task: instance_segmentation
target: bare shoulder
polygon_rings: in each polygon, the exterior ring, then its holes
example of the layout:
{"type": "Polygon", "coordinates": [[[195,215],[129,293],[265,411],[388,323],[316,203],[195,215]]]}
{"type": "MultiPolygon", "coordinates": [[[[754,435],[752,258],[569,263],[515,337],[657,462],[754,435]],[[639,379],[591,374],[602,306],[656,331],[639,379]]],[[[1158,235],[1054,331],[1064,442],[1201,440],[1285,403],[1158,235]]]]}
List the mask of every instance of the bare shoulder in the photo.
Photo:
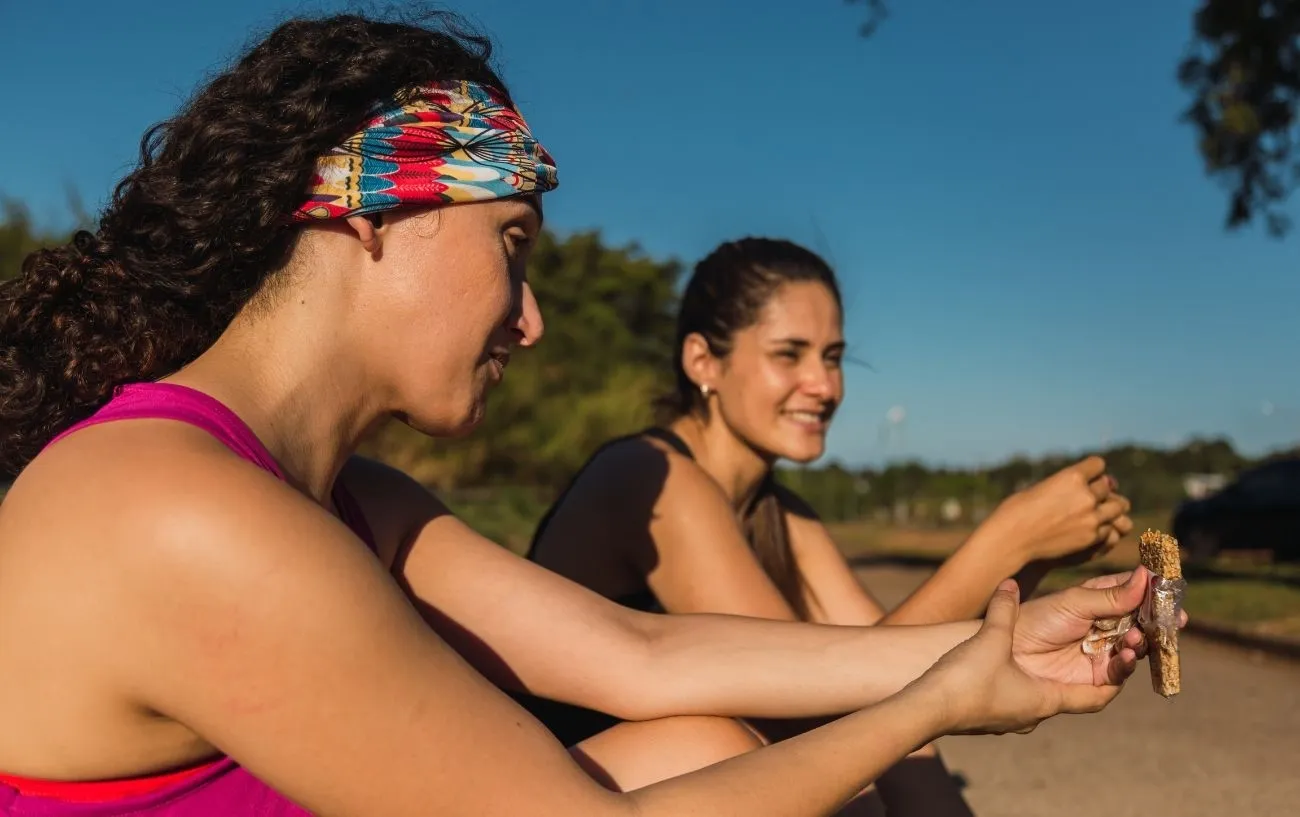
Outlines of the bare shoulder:
{"type": "Polygon", "coordinates": [[[355,454],[348,460],[339,476],[339,480],[358,504],[374,537],[380,559],[387,567],[395,564],[401,551],[432,521],[440,517],[453,515],[449,508],[429,489],[404,472],[385,463],[355,454]]]}
{"type": "Polygon", "coordinates": [[[303,556],[313,550],[305,535],[232,537],[236,530],[263,529],[280,533],[299,525],[332,528],[335,534],[348,531],[323,508],[256,465],[241,458],[202,430],[168,420],[136,420],[86,428],[47,450],[18,478],[6,503],[6,526],[23,542],[40,542],[47,552],[76,554],[76,562],[112,560],[124,566],[136,564],[184,570],[207,565],[208,558],[226,568],[237,568],[245,559],[264,560],[279,552],[303,556]]]}
{"type": "Polygon", "coordinates": [[[404,472],[383,462],[368,457],[354,455],[349,458],[339,477],[355,498],[374,507],[396,510],[401,509],[411,513],[442,513],[447,511],[445,504],[440,501],[433,492],[404,472]]]}
{"type": "Polygon", "coordinates": [[[320,591],[332,580],[372,598],[385,594],[382,569],[350,531],[325,510],[263,470],[237,456],[201,430],[170,421],[141,420],[90,427],[49,448],[18,477],[0,516],[0,641],[15,647],[0,654],[0,675],[30,684],[0,684],[0,717],[29,739],[22,756],[37,769],[82,768],[88,776],[113,776],[195,760],[207,751],[193,738],[144,716],[177,712],[173,691],[214,687],[184,678],[198,674],[240,685],[216,671],[250,632],[275,633],[272,621],[289,621],[286,610],[334,607],[341,590],[320,591]],[[60,701],[39,695],[40,686],[53,684],[81,703],[80,714],[99,726],[88,735],[60,701]],[[44,726],[24,730],[22,717],[44,726]]]}
{"type": "MultiPolygon", "coordinates": [[[[57,629],[78,639],[74,645],[57,640],[59,651],[83,674],[94,661],[109,668],[94,673],[140,709],[184,726],[314,813],[428,814],[518,812],[526,802],[540,812],[557,813],[564,804],[588,814],[608,805],[553,738],[476,673],[426,625],[382,566],[332,514],[291,487],[181,428],[124,426],[58,446],[15,486],[17,504],[5,507],[4,524],[98,564],[79,568],[62,557],[73,587],[41,582],[65,595],[62,603],[27,592],[35,617],[64,616],[57,629]],[[77,482],[59,502],[85,504],[85,522],[39,527],[38,498],[69,478],[77,482]]],[[[175,742],[144,756],[152,722],[122,731],[126,739],[81,750],[97,764],[136,750],[124,776],[182,760],[175,742]]],[[[0,703],[49,700],[34,691],[8,693],[0,671],[0,703]]],[[[60,752],[86,728],[75,724],[48,745],[60,752]]],[[[0,592],[0,642],[11,644],[4,627],[10,599],[0,592]]],[[[0,569],[0,589],[23,583],[0,569]]],[[[47,684],[65,688],[68,673],[51,675],[47,684]]],[[[348,474],[366,476],[363,464],[351,464],[348,474]]],[[[17,657],[4,650],[0,662],[17,657]]]]}

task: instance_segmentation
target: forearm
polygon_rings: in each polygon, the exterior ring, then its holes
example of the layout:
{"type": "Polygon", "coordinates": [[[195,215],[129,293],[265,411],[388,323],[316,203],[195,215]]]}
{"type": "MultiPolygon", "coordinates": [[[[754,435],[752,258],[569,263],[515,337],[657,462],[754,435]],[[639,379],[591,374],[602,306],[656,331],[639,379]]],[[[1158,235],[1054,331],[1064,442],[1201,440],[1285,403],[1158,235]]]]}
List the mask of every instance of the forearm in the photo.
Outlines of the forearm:
{"type": "Polygon", "coordinates": [[[647,817],[662,815],[737,815],[771,817],[808,817],[833,814],[866,786],[911,751],[935,738],[942,730],[938,702],[926,697],[929,693],[913,687],[874,706],[787,741],[631,793],[638,814],[647,817]]]}
{"type": "Polygon", "coordinates": [[[978,622],[966,621],[922,627],[847,627],[783,622],[719,615],[644,616],[640,624],[645,628],[647,649],[640,671],[632,675],[638,688],[624,692],[623,697],[636,696],[639,720],[686,713],[759,718],[800,718],[842,714],[879,701],[895,693],[922,674],[948,650],[976,633],[978,622]]]}
{"type": "Polygon", "coordinates": [[[943,562],[931,577],[900,604],[886,615],[881,623],[916,625],[971,619],[980,616],[999,583],[1017,573],[1023,566],[1022,562],[1008,555],[1017,551],[996,540],[997,532],[977,529],[961,547],[943,562]]]}

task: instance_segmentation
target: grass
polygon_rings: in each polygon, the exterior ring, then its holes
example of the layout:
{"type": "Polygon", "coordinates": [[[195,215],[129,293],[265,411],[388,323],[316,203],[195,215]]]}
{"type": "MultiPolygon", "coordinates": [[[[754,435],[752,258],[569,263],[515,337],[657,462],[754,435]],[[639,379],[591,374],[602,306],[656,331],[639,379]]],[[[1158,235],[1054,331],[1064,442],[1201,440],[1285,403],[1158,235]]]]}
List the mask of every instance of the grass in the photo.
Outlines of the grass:
{"type": "MultiPolygon", "coordinates": [[[[1233,627],[1266,635],[1300,636],[1300,564],[1267,564],[1231,556],[1220,558],[1207,565],[1185,565],[1184,569],[1189,585],[1184,606],[1199,621],[1233,627]]],[[[853,523],[828,526],[847,557],[873,556],[929,564],[950,554],[968,535],[971,528],[926,529],[888,526],[870,523],[853,523]]],[[[1136,535],[1131,533],[1106,558],[1080,567],[1055,571],[1043,581],[1042,590],[1061,589],[1096,575],[1129,568],[1137,562],[1136,535]]],[[[1149,528],[1168,529],[1168,514],[1147,514],[1135,517],[1135,533],[1149,528]]]]}
{"type": "MultiPolygon", "coordinates": [[[[1189,614],[1203,621],[1286,635],[1300,635],[1300,583],[1268,576],[1243,577],[1205,572],[1189,575],[1184,605],[1189,614]]],[[[1044,590],[1058,589],[1072,585],[1098,574],[1098,570],[1073,569],[1058,571],[1048,576],[1041,585],[1044,590]]]]}
{"type": "Polygon", "coordinates": [[[523,488],[501,487],[488,492],[469,494],[442,494],[441,497],[458,517],[477,532],[519,554],[525,552],[537,524],[547,507],[542,497],[534,490],[523,488]]]}

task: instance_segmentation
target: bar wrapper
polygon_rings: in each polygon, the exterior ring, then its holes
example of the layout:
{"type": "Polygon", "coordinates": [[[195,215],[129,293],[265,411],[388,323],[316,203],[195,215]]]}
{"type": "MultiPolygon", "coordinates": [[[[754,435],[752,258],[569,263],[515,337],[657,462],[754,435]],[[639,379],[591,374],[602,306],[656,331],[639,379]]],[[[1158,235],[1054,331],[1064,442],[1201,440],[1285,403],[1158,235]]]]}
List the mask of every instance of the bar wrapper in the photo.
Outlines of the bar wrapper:
{"type": "Polygon", "coordinates": [[[1082,644],[1083,652],[1089,655],[1098,656],[1110,656],[1120,639],[1133,625],[1134,615],[1130,614],[1119,618],[1103,619],[1096,620],[1082,644]]]}
{"type": "Polygon", "coordinates": [[[1187,585],[1182,575],[1180,555],[1177,540],[1166,534],[1148,529],[1139,539],[1140,561],[1151,573],[1147,592],[1138,613],[1138,620],[1148,642],[1148,658],[1154,691],[1167,698],[1177,695],[1181,688],[1181,670],[1178,647],[1179,618],[1187,585]]]}

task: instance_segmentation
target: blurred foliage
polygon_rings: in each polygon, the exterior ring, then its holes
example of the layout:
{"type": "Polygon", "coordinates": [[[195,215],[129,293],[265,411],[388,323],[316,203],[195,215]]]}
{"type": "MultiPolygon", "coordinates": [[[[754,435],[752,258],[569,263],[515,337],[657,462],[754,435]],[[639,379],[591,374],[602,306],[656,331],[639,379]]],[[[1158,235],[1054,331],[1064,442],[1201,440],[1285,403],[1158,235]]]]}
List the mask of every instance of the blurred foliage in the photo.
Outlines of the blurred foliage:
{"type": "Polygon", "coordinates": [[[71,233],[50,232],[36,227],[26,206],[12,198],[0,198],[0,281],[17,277],[21,271],[22,261],[34,250],[66,243],[71,238],[71,233]]]}
{"type": "MultiPolygon", "coordinates": [[[[654,422],[653,401],[672,386],[672,353],[680,264],[648,258],[635,246],[611,248],[594,231],[561,238],[544,232],[532,256],[529,275],[549,326],[539,346],[518,351],[502,384],[492,392],[483,426],[463,439],[428,439],[394,420],[366,440],[362,452],[391,463],[442,494],[467,520],[495,539],[514,546],[525,540],[546,506],[595,449],[608,440],[654,422]]],[[[1014,457],[996,466],[974,469],[933,468],[919,462],[898,462],[882,468],[851,469],[833,462],[815,467],[782,467],[779,478],[807,499],[827,521],[874,519],[930,524],[976,522],[1007,495],[1077,460],[1081,453],[1034,458],[1014,457]]],[[[1171,509],[1185,497],[1187,474],[1220,474],[1230,477],[1255,464],[1222,439],[1202,439],[1168,451],[1129,444],[1101,452],[1136,509],[1171,509]]],[[[8,201],[0,212],[0,278],[16,275],[24,254],[67,237],[36,230],[24,207],[8,201]]]]}
{"type": "MultiPolygon", "coordinates": [[[[1005,497],[1079,460],[1084,454],[1055,454],[1037,458],[1018,456],[992,467],[973,469],[930,468],[920,462],[900,462],[883,468],[850,470],[834,463],[816,468],[781,468],[782,481],[806,497],[827,521],[844,521],[870,517],[931,524],[943,522],[964,523],[978,520],[1005,497]],[[959,504],[957,516],[944,521],[941,506],[951,500],[959,504]]],[[[1220,474],[1229,479],[1265,460],[1239,454],[1227,439],[1194,439],[1179,448],[1163,449],[1134,445],[1124,445],[1098,451],[1136,509],[1168,510],[1187,498],[1185,480],[1189,475],[1220,474]]],[[[1263,458],[1300,457],[1300,448],[1263,458]]]]}
{"type": "Polygon", "coordinates": [[[1194,17],[1194,39],[1178,73],[1180,82],[1194,97],[1184,116],[1198,132],[1200,148],[1208,173],[1225,181],[1230,191],[1229,227],[1240,226],[1259,216],[1274,235],[1282,235],[1291,225],[1279,206],[1300,180],[1300,120],[1296,119],[1300,100],[1300,0],[1204,0],[1194,17]]]}
{"type": "Polygon", "coordinates": [[[670,389],[679,264],[648,259],[635,247],[609,248],[596,233],[580,233],[561,240],[545,232],[531,255],[529,276],[548,325],[543,342],[534,348],[517,350],[504,381],[491,393],[487,416],[479,429],[462,440],[426,438],[397,423],[391,423],[365,444],[365,451],[406,470],[422,482],[445,490],[495,483],[554,486],[562,483],[603,441],[651,423],[654,399],[670,389]]]}

